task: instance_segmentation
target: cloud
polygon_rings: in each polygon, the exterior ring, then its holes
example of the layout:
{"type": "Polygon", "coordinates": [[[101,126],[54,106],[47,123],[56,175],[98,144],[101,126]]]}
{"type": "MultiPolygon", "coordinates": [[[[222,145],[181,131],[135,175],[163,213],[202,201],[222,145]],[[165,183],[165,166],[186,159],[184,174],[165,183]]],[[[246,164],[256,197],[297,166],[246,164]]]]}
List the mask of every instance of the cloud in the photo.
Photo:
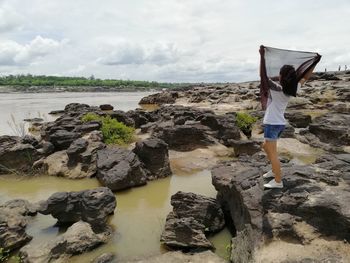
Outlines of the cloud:
{"type": "Polygon", "coordinates": [[[5,33],[13,30],[19,28],[23,20],[22,16],[17,13],[11,6],[3,4],[0,0],[0,33],[5,33]]]}
{"type": "MultiPolygon", "coordinates": [[[[146,46],[136,43],[129,42],[124,40],[114,44],[106,46],[102,52],[106,54],[96,60],[100,64],[112,66],[118,65],[141,64],[147,64],[164,65],[176,62],[179,58],[179,52],[176,47],[174,43],[157,43],[150,46],[146,46]]],[[[103,46],[103,43],[100,44],[103,46]]]]}
{"type": "Polygon", "coordinates": [[[260,44],[282,48],[294,48],[299,50],[318,51],[323,57],[317,69],[322,70],[326,67],[330,70],[338,68],[338,64],[350,64],[348,43],[350,38],[345,29],[350,23],[350,6],[347,0],[334,0],[331,5],[325,1],[319,1],[316,6],[314,1],[283,1],[279,5],[273,0],[258,1],[228,0],[134,0],[126,1],[104,0],[103,4],[89,0],[62,0],[58,1],[36,0],[27,1],[19,0],[0,0],[0,64],[2,72],[42,74],[81,75],[88,77],[92,74],[98,78],[123,78],[143,80],[171,81],[242,81],[258,78],[258,69],[259,57],[258,48],[260,44]],[[70,39],[69,44],[61,39],[70,39]]]}
{"type": "Polygon", "coordinates": [[[17,65],[21,66],[28,65],[34,62],[39,58],[46,56],[53,53],[59,49],[62,45],[66,44],[68,40],[57,41],[52,39],[42,37],[38,36],[31,41],[27,44],[22,45],[14,41],[8,40],[0,43],[0,65],[12,66],[17,65]]]}

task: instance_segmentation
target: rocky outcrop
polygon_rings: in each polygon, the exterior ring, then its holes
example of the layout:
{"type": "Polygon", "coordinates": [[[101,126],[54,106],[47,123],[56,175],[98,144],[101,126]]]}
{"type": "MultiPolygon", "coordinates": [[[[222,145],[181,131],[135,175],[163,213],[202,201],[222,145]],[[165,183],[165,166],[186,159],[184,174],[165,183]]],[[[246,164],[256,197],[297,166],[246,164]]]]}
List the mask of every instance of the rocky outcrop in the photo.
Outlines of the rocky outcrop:
{"type": "Polygon", "coordinates": [[[117,262],[115,258],[115,255],[112,253],[104,253],[93,260],[92,263],[110,263],[117,262]]]}
{"type": "Polygon", "coordinates": [[[70,257],[93,249],[102,244],[107,242],[111,235],[110,230],[96,234],[92,229],[88,222],[78,221],[68,228],[65,233],[48,242],[34,245],[28,244],[21,249],[19,254],[23,262],[32,263],[61,262],[66,262],[70,257]]]}
{"type": "Polygon", "coordinates": [[[96,175],[97,167],[96,163],[97,155],[97,151],[104,148],[106,146],[102,141],[102,136],[101,132],[94,131],[81,138],[80,138],[72,142],[67,150],[58,151],[38,161],[34,165],[34,167],[41,170],[49,175],[54,176],[59,176],[66,177],[72,179],[84,178],[91,177],[96,175]]]}
{"type": "Polygon", "coordinates": [[[108,104],[103,104],[99,106],[100,109],[105,111],[109,111],[114,109],[114,107],[112,105],[108,104]]]}
{"type": "Polygon", "coordinates": [[[146,184],[147,180],[147,173],[139,159],[135,153],[124,148],[116,147],[111,147],[104,149],[97,152],[97,177],[102,185],[109,187],[111,190],[116,191],[125,189],[146,184]]]}
{"type": "Polygon", "coordinates": [[[37,146],[38,145],[37,141],[33,140],[27,141],[29,140],[23,140],[19,137],[15,136],[0,136],[0,173],[11,173],[11,171],[20,172],[28,172],[31,168],[34,162],[41,157],[41,153],[31,144],[35,142],[37,146]]]}
{"type": "Polygon", "coordinates": [[[313,122],[309,126],[309,131],[315,135],[323,142],[328,143],[339,146],[344,145],[350,146],[350,125],[349,127],[350,119],[350,115],[346,114],[335,114],[330,113],[319,117],[315,118],[313,122]]]}
{"type": "Polygon", "coordinates": [[[168,144],[170,149],[185,150],[191,150],[196,148],[202,146],[208,145],[212,143],[212,140],[207,136],[206,131],[206,127],[202,125],[174,125],[176,126],[165,127],[159,130],[154,136],[160,138],[168,144]]]}
{"type": "Polygon", "coordinates": [[[322,236],[332,236],[342,240],[350,240],[350,212],[349,203],[342,200],[350,200],[350,195],[348,191],[350,171],[348,163],[350,157],[346,155],[332,156],[333,159],[319,159],[316,165],[300,165],[284,164],[282,168],[284,185],[284,189],[272,189],[264,191],[262,174],[266,171],[266,158],[262,155],[256,155],[252,157],[240,157],[238,161],[229,162],[218,166],[212,170],[212,180],[215,187],[218,191],[218,199],[232,220],[236,237],[241,245],[233,248],[232,253],[237,261],[239,249],[250,253],[244,253],[244,258],[240,258],[241,262],[249,262],[244,260],[252,260],[253,252],[262,241],[263,236],[270,238],[277,236],[290,239],[305,240],[301,231],[297,232],[294,223],[302,222],[313,228],[322,236]],[[246,243],[246,247],[241,246],[246,243]]]}
{"type": "Polygon", "coordinates": [[[171,175],[171,172],[169,160],[168,146],[165,142],[160,139],[156,138],[150,138],[143,141],[137,142],[133,151],[139,158],[141,162],[145,165],[146,169],[150,172],[147,178],[150,179],[162,178],[171,175]]]}
{"type": "Polygon", "coordinates": [[[234,151],[234,155],[237,156],[246,154],[247,155],[252,155],[262,150],[261,146],[261,142],[260,142],[253,140],[230,140],[232,139],[228,140],[227,145],[233,147],[234,151]]]}
{"type": "Polygon", "coordinates": [[[105,227],[107,219],[110,214],[113,214],[116,207],[116,200],[115,196],[109,188],[104,187],[100,187],[95,189],[76,192],[58,192],[52,195],[46,200],[40,202],[38,212],[45,215],[49,214],[58,220],[57,224],[71,224],[81,220],[88,223],[95,229],[99,229],[105,227]]]}
{"type": "Polygon", "coordinates": [[[174,103],[177,97],[178,97],[177,92],[172,92],[166,91],[164,92],[158,93],[150,95],[141,99],[139,103],[140,104],[159,104],[157,105],[166,104],[170,104],[174,103]]]}
{"type": "Polygon", "coordinates": [[[169,213],[166,220],[165,229],[162,234],[160,241],[170,247],[184,249],[205,248],[203,249],[213,248],[212,244],[207,239],[205,233],[213,233],[222,229],[225,225],[224,216],[219,204],[217,203],[215,199],[192,193],[185,193],[180,191],[171,197],[171,203],[173,207],[173,211],[169,213]]]}
{"type": "Polygon", "coordinates": [[[25,200],[15,199],[7,202],[0,206],[0,248],[3,248],[5,250],[13,250],[19,248],[28,242],[33,238],[25,232],[26,226],[28,222],[28,216],[32,216],[36,214],[37,210],[37,207],[25,200]]]}
{"type": "Polygon", "coordinates": [[[294,112],[290,111],[285,113],[285,117],[292,126],[296,128],[305,128],[310,124],[312,120],[310,115],[309,114],[305,114],[301,112],[294,112]]]}

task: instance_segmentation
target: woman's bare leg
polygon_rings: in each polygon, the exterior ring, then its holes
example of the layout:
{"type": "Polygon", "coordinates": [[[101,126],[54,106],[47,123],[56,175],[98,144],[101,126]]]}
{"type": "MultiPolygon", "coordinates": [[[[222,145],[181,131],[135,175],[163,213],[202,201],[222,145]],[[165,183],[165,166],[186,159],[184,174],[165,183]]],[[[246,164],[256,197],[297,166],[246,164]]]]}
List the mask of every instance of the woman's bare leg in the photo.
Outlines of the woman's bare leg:
{"type": "Polygon", "coordinates": [[[272,170],[275,176],[275,181],[278,183],[282,182],[281,181],[281,172],[280,163],[278,158],[277,149],[277,140],[272,141],[268,141],[266,140],[263,145],[263,147],[265,151],[267,154],[268,158],[270,161],[272,166],[272,170]]]}

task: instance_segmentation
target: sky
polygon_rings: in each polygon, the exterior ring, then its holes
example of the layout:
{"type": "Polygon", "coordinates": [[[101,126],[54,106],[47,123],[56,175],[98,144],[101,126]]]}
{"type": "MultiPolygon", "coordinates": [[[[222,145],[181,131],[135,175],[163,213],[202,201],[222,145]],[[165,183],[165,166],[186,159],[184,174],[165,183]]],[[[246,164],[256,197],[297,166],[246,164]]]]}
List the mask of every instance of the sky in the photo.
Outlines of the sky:
{"type": "Polygon", "coordinates": [[[259,54],[258,49],[261,44],[274,47],[319,52],[323,57],[316,69],[320,71],[329,70],[337,70],[339,65],[350,67],[350,0],[344,0],[219,0],[42,0],[0,0],[0,75],[23,74],[69,76],[83,76],[87,77],[140,80],[167,82],[238,82],[258,79],[259,54]]]}

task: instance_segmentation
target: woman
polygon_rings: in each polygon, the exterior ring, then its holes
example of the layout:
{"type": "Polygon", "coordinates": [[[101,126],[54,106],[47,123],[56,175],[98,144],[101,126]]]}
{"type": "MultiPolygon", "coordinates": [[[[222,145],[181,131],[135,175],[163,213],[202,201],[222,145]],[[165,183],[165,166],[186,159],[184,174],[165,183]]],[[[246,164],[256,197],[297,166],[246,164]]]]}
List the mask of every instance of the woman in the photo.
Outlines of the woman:
{"type": "Polygon", "coordinates": [[[292,96],[296,97],[297,90],[309,77],[311,74],[313,69],[312,67],[298,83],[296,71],[292,65],[285,65],[281,67],[279,77],[279,82],[275,82],[267,77],[264,55],[265,50],[264,46],[260,46],[261,61],[260,66],[260,73],[261,81],[268,81],[269,91],[269,95],[266,109],[263,121],[264,127],[264,142],[262,146],[267,155],[272,167],[272,171],[267,172],[262,176],[265,178],[275,177],[269,183],[263,185],[267,188],[283,188],[283,183],[281,179],[281,169],[277,151],[277,141],[281,134],[285,128],[286,122],[284,115],[289,100],[292,96]]]}

